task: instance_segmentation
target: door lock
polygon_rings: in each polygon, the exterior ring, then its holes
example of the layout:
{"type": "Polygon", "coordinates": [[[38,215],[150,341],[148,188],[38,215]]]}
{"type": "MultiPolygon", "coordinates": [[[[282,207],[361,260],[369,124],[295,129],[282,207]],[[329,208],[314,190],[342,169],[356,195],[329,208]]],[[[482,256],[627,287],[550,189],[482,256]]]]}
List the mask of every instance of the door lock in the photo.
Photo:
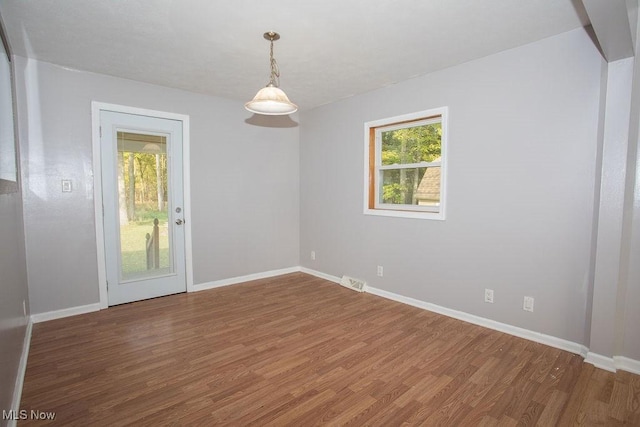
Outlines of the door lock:
{"type": "Polygon", "coordinates": [[[183,224],[183,220],[182,219],[178,219],[174,222],[178,225],[182,225],[183,224]]]}

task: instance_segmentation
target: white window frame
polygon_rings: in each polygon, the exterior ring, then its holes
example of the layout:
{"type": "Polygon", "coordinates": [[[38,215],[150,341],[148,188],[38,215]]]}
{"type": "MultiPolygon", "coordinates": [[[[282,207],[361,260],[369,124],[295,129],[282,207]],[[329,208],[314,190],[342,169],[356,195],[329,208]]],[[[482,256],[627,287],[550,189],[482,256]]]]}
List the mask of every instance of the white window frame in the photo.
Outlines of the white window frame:
{"type": "Polygon", "coordinates": [[[364,123],[364,215],[370,215],[439,220],[445,220],[446,199],[447,151],[448,130],[447,126],[448,112],[447,106],[368,122],[364,123]],[[441,152],[441,162],[424,162],[412,164],[392,165],[382,166],[381,161],[381,132],[440,122],[442,127],[441,152]],[[430,167],[439,166],[441,171],[440,198],[440,203],[438,207],[428,206],[381,203],[379,199],[380,195],[380,172],[384,170],[392,170],[405,168],[430,167]],[[372,166],[371,147],[375,147],[373,154],[374,163],[372,166]],[[371,200],[372,193],[370,189],[373,185],[373,200],[371,200]],[[375,137],[375,144],[370,140],[375,137]]]}

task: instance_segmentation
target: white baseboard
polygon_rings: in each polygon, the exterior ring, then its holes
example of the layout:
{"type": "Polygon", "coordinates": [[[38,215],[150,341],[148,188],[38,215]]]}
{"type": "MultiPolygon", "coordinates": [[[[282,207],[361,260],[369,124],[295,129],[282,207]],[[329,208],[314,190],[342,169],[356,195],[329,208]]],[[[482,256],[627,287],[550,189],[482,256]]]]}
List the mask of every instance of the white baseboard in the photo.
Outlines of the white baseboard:
{"type": "Polygon", "coordinates": [[[615,368],[623,370],[635,374],[640,375],[640,361],[632,359],[622,356],[614,356],[613,359],[615,368]]]}
{"type": "Polygon", "coordinates": [[[327,280],[335,283],[340,284],[341,279],[339,277],[320,272],[315,270],[304,267],[299,267],[299,271],[308,274],[327,280]]]}
{"type": "Polygon", "coordinates": [[[598,368],[612,372],[616,372],[616,367],[614,362],[614,358],[602,355],[589,351],[585,358],[585,362],[593,365],[598,368]]]}
{"type": "MultiPolygon", "coordinates": [[[[15,414],[19,413],[21,398],[26,371],[31,338],[33,321],[29,317],[26,327],[21,356],[18,367],[14,389],[11,410],[13,410],[15,414]]],[[[8,427],[14,427],[18,424],[16,420],[9,420],[7,424],[8,427]]]]}
{"type": "Polygon", "coordinates": [[[192,291],[199,291],[237,284],[249,281],[273,277],[277,276],[301,271],[300,267],[297,266],[288,268],[269,271],[241,276],[198,284],[193,286],[192,291]]]}
{"type": "Polygon", "coordinates": [[[100,303],[95,303],[86,305],[73,307],[64,309],[34,314],[31,315],[31,321],[34,323],[38,323],[61,318],[68,317],[91,312],[98,311],[102,308],[100,303]]]}

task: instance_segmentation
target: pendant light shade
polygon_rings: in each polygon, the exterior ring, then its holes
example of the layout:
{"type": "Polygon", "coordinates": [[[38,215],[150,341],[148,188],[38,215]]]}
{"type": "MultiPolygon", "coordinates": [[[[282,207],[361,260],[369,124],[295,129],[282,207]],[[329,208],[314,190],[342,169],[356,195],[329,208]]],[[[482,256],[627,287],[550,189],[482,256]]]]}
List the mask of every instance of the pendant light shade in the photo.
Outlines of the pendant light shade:
{"type": "Polygon", "coordinates": [[[277,40],[281,37],[275,32],[268,32],[264,34],[264,38],[270,41],[270,59],[271,71],[270,80],[267,86],[259,90],[253,100],[245,104],[245,108],[249,111],[254,113],[266,115],[287,115],[296,112],[298,107],[290,101],[286,94],[279,87],[279,79],[280,73],[276,62],[273,56],[273,41],[277,40]]]}
{"type": "Polygon", "coordinates": [[[252,101],[245,104],[246,109],[254,113],[268,115],[284,115],[293,113],[298,110],[295,104],[291,103],[284,91],[277,87],[269,85],[267,87],[260,89],[252,101]]]}

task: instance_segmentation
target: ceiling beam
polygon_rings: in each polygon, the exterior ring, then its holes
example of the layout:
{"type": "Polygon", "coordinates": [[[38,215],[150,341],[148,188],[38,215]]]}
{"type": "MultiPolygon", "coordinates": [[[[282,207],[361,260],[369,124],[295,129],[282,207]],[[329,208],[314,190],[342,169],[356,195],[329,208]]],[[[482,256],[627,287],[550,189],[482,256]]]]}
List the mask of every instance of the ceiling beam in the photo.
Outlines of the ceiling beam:
{"type": "Polygon", "coordinates": [[[604,56],[608,63],[633,56],[634,52],[632,37],[626,0],[582,0],[584,6],[588,15],[604,56]]]}

